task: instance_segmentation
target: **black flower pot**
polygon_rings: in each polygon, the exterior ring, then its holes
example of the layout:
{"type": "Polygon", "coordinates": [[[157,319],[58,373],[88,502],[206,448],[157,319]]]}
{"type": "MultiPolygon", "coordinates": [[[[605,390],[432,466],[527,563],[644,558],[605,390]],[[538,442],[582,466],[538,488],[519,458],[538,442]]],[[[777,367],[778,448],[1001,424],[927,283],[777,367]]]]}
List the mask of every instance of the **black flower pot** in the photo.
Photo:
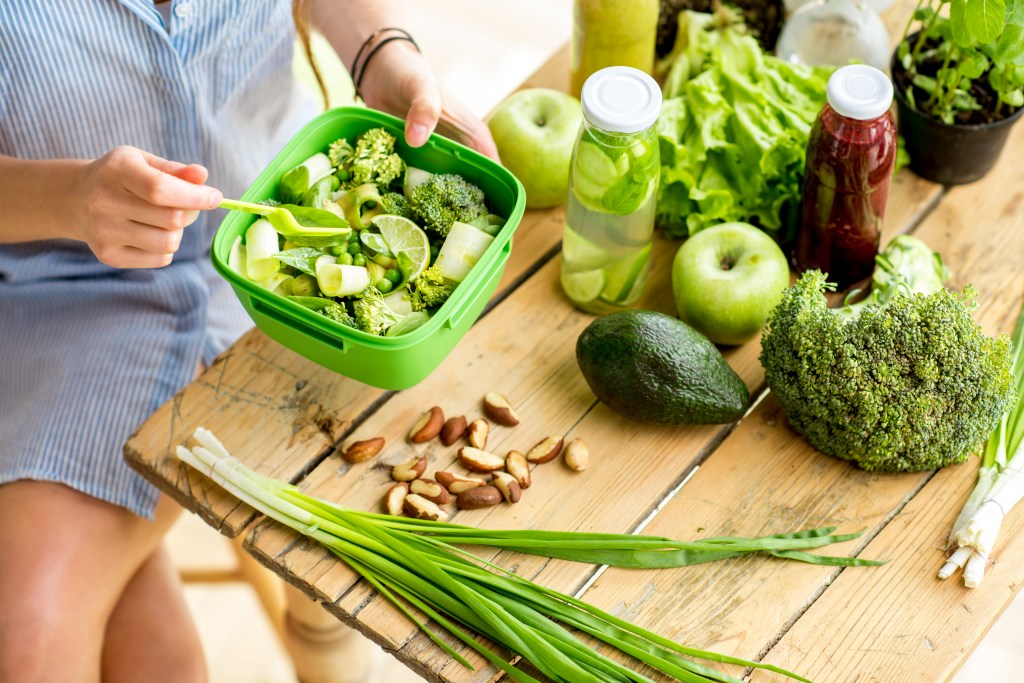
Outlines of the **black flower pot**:
{"type": "MultiPolygon", "coordinates": [[[[1024,113],[1024,108],[1020,108],[1007,118],[987,124],[971,125],[946,124],[911,108],[900,87],[896,85],[894,94],[897,105],[899,133],[903,136],[910,159],[910,168],[921,177],[940,184],[955,185],[970,183],[982,178],[996,163],[1012,126],[1024,113]]],[[[902,68],[894,51],[890,67],[892,74],[902,68]]]]}

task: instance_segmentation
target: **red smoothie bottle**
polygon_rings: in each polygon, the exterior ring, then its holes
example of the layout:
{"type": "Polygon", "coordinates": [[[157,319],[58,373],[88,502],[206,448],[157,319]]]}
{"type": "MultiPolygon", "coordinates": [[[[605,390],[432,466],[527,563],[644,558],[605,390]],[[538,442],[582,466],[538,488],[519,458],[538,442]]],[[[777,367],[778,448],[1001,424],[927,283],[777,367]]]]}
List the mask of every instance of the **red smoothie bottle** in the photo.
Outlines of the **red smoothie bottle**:
{"type": "Polygon", "coordinates": [[[828,101],[812,129],[808,143],[800,225],[796,243],[795,259],[798,270],[817,269],[829,274],[829,279],[843,289],[872,275],[897,151],[897,134],[890,108],[893,97],[893,85],[883,72],[868,65],[850,65],[838,69],[830,78],[827,89],[828,101]]]}

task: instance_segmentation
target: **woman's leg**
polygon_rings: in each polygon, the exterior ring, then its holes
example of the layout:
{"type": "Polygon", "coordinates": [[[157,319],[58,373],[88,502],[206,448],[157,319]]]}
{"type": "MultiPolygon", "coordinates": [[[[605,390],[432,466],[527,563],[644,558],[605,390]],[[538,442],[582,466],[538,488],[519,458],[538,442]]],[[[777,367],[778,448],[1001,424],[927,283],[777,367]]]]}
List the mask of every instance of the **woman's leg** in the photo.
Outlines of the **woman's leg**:
{"type": "Polygon", "coordinates": [[[0,683],[37,683],[49,681],[92,683],[100,680],[102,643],[107,624],[126,587],[155,549],[180,510],[171,500],[162,497],[152,523],[122,509],[59,484],[26,480],[0,485],[0,641],[0,683]]]}
{"type": "Polygon", "coordinates": [[[128,584],[107,624],[102,653],[102,679],[104,683],[136,683],[142,681],[201,683],[206,680],[205,663],[200,641],[183,595],[180,581],[166,548],[160,546],[145,562],[128,584]]]}

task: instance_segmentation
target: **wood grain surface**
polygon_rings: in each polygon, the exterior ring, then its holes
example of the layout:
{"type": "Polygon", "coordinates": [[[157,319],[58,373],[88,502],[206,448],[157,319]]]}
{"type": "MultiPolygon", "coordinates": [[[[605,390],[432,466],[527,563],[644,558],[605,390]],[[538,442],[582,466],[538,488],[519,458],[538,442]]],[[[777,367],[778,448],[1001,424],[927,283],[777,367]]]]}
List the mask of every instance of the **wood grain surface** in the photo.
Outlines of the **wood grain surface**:
{"type": "MultiPolygon", "coordinates": [[[[669,571],[609,569],[508,553],[481,552],[487,558],[556,590],[577,593],[596,605],[687,644],[785,666],[821,683],[946,681],[1013,597],[1024,576],[1024,522],[1016,512],[1008,518],[983,588],[968,592],[957,577],[943,584],[936,579],[946,532],[972,485],[977,465],[970,463],[938,472],[897,475],[869,474],[815,451],[789,428],[774,397],[764,392],[758,341],[724,351],[726,357],[760,402],[736,425],[650,426],[624,420],[597,402],[577,369],[574,340],[593,317],[573,309],[558,285],[562,208],[526,213],[492,306],[429,379],[403,392],[382,392],[323,370],[252,330],[140,428],[125,447],[131,465],[227,536],[246,532],[245,546],[256,558],[431,681],[487,681],[502,677],[476,654],[445,638],[478,668],[471,673],[453,661],[337,560],[307,539],[264,519],[254,521],[253,511],[177,463],[171,452],[200,424],[214,431],[235,455],[262,473],[296,482],[309,493],[356,508],[379,509],[391,465],[416,453],[429,454],[429,473],[452,466],[457,446],[411,445],[405,438],[416,417],[435,404],[451,415],[480,416],[483,393],[496,390],[511,398],[523,421],[515,429],[493,426],[488,451],[524,450],[551,433],[584,440],[591,447],[591,468],[573,473],[558,460],[533,467],[534,483],[518,504],[455,514],[456,521],[491,528],[535,528],[650,533],[685,539],[711,535],[756,535],[827,525],[865,533],[861,538],[823,551],[892,560],[887,566],[844,570],[752,557],[669,571]],[[348,465],[336,452],[352,440],[384,435],[386,450],[371,463],[348,465]]],[[[947,191],[903,170],[893,182],[883,239],[911,230],[943,254],[957,287],[970,282],[979,288],[977,319],[989,334],[1010,331],[1024,295],[1024,271],[1015,255],[1023,250],[1024,129],[1017,127],[997,169],[982,182],[947,191]]],[[[677,244],[658,238],[644,308],[674,314],[668,272],[677,244]]],[[[521,87],[567,87],[568,49],[563,49],[521,87]]],[[[890,27],[901,27],[914,3],[898,2],[885,16],[890,27]]],[[[756,671],[754,681],[784,680],[756,671]]]]}

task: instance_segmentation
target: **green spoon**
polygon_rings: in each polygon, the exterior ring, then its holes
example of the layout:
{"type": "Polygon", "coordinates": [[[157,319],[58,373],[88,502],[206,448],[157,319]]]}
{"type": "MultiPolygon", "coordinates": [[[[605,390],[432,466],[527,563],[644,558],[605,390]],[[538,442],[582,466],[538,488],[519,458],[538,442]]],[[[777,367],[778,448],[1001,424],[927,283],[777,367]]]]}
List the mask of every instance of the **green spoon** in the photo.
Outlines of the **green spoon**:
{"type": "Polygon", "coordinates": [[[346,220],[327,210],[287,204],[276,206],[271,206],[224,198],[220,204],[221,208],[246,212],[265,217],[278,232],[286,237],[326,237],[350,234],[351,229],[346,220]]]}

